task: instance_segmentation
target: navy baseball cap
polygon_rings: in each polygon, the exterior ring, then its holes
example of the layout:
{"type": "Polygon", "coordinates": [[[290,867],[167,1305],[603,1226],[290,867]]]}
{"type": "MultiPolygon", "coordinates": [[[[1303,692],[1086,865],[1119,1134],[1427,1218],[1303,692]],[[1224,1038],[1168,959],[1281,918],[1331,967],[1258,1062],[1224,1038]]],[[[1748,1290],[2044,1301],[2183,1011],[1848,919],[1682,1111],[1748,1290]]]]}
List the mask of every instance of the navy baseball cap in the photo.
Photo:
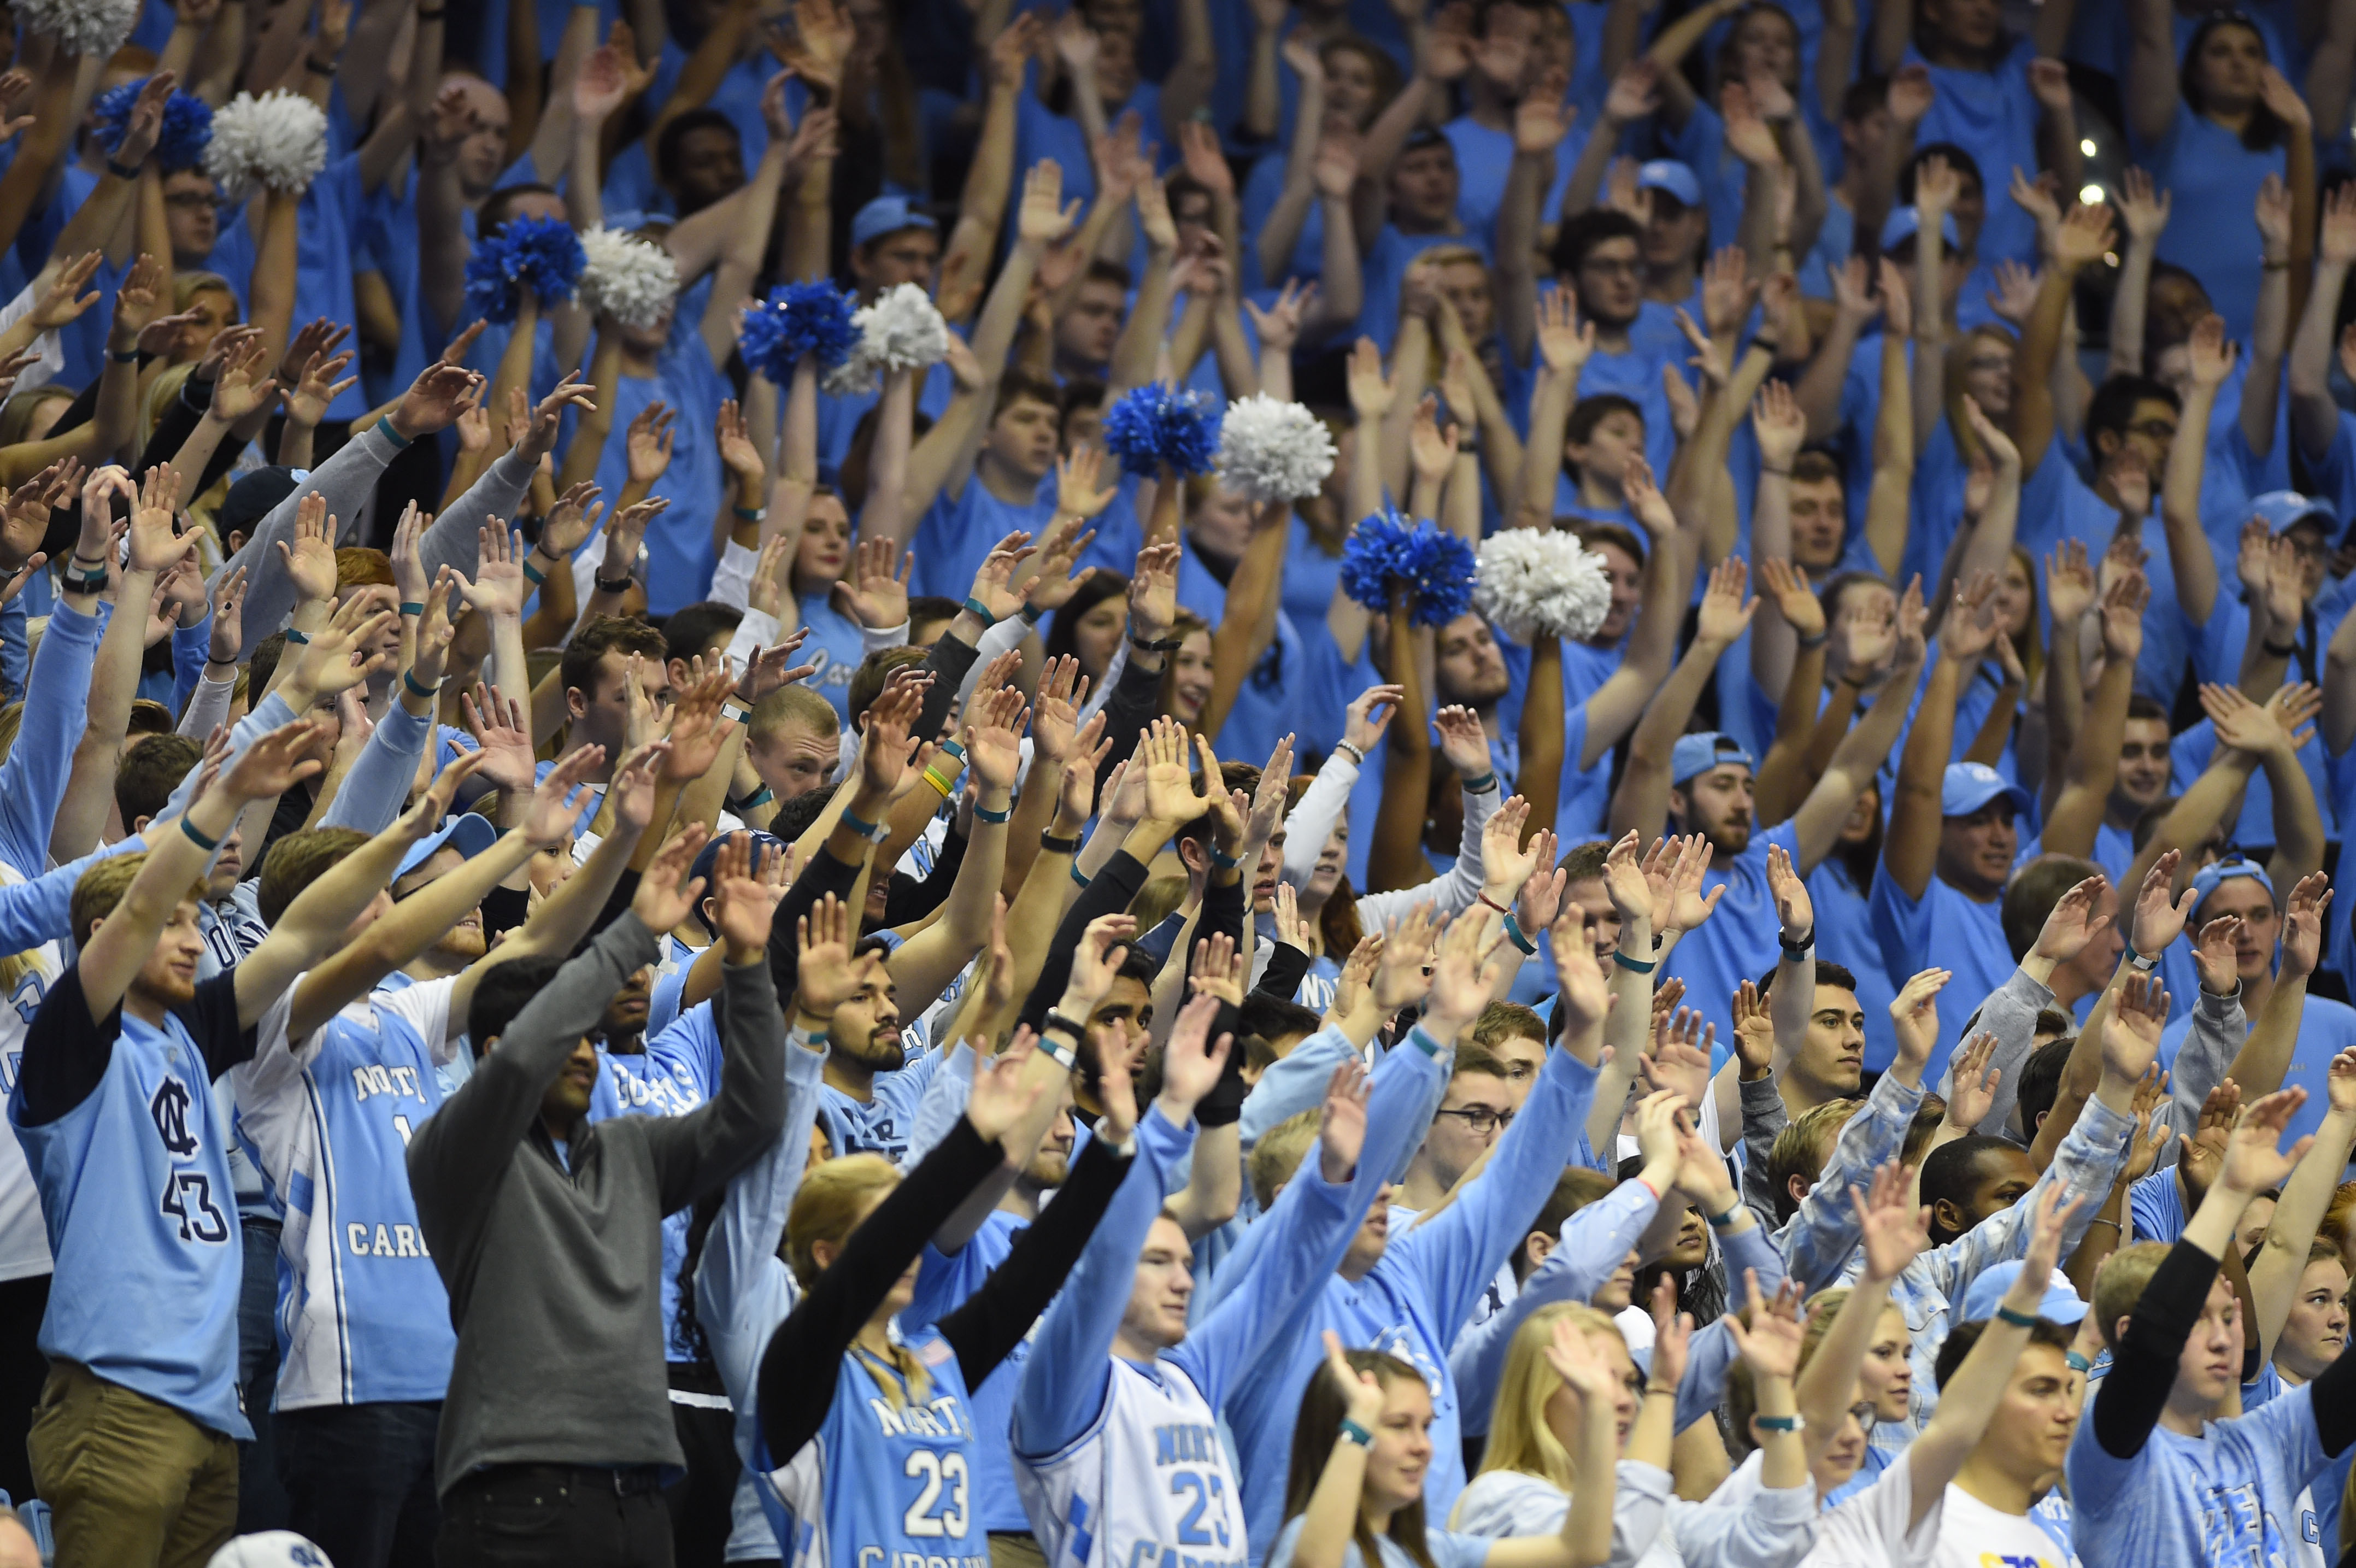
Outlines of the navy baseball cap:
{"type": "Polygon", "coordinates": [[[2264,493],[2252,499],[2249,504],[2252,515],[2265,521],[2272,534],[2279,535],[2302,521],[2313,520],[2321,523],[2328,536],[2338,526],[2338,520],[2329,502],[2324,499],[2307,496],[2294,490],[2281,489],[2264,493]]]}
{"type": "Polygon", "coordinates": [[[2004,779],[2002,775],[1987,764],[1975,762],[1948,765],[1943,779],[1942,816],[1969,815],[2001,796],[2010,799],[2018,813],[2027,813],[2032,805],[2026,790],[2004,779]]]}
{"type": "Polygon", "coordinates": [[[886,195],[873,199],[861,208],[852,220],[850,239],[853,247],[862,246],[889,234],[914,228],[937,231],[937,221],[903,196],[886,195]]]}
{"type": "Polygon", "coordinates": [[[440,828],[412,846],[400,864],[393,879],[408,876],[444,846],[456,849],[463,858],[469,859],[491,846],[499,838],[499,830],[487,819],[471,811],[448,817],[440,828]]]}
{"type": "MultiPolygon", "coordinates": [[[[1994,1318],[2003,1299],[2023,1270],[2024,1263],[2017,1260],[2000,1263],[1981,1272],[1967,1288],[1956,1322],[1977,1322],[1994,1318]]],[[[2058,1270],[2050,1278],[2035,1316],[2065,1326],[2082,1321],[2090,1308],[2058,1270]]]]}
{"type": "Polygon", "coordinates": [[[689,880],[700,877],[705,879],[705,895],[711,894],[711,879],[721,850],[726,843],[742,833],[750,833],[757,855],[779,854],[787,848],[785,841],[775,835],[759,830],[741,829],[713,835],[699,853],[690,868],[689,880]]]}
{"type": "Polygon", "coordinates": [[[1701,185],[1694,170],[1685,163],[1667,159],[1655,159],[1642,164],[1637,171],[1636,183],[1638,188],[1665,191],[1689,209],[1703,205],[1704,199],[1701,185]]]}
{"type": "Polygon", "coordinates": [[[2272,897],[2275,891],[2270,878],[2261,865],[2244,856],[2235,855],[2203,867],[2195,874],[2190,885],[2194,894],[2193,918],[2198,920],[2201,908],[2207,899],[2224,881],[2244,877],[2257,881],[2272,897]]]}
{"type": "MultiPolygon", "coordinates": [[[[1886,252],[1919,232],[1920,223],[1918,212],[1910,205],[1901,205],[1892,209],[1885,220],[1880,235],[1880,249],[1886,252]]],[[[1951,252],[1961,249],[1959,232],[1953,213],[1943,213],[1940,230],[1943,242],[1951,252]]]]}
{"type": "Polygon", "coordinates": [[[1700,732],[1683,735],[1673,745],[1671,783],[1677,787],[1697,775],[1727,763],[1755,768],[1754,757],[1733,737],[1718,732],[1700,732]]]}

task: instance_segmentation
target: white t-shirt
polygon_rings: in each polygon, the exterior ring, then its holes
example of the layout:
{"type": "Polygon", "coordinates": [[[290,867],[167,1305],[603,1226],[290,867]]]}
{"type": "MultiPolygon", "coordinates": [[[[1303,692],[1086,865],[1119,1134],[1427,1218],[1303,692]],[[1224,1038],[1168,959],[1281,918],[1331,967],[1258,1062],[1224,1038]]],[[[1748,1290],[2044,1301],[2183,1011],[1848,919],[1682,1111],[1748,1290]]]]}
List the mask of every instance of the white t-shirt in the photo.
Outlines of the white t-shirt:
{"type": "Polygon", "coordinates": [[[1911,1465],[1901,1458],[1871,1486],[1820,1518],[1815,1548],[1803,1562],[1804,1568],[2079,1568],[2075,1555],[2065,1552],[2029,1516],[2009,1514],[1991,1507],[1952,1484],[1911,1531],[1906,1528],[1912,1505],[1911,1465]]]}

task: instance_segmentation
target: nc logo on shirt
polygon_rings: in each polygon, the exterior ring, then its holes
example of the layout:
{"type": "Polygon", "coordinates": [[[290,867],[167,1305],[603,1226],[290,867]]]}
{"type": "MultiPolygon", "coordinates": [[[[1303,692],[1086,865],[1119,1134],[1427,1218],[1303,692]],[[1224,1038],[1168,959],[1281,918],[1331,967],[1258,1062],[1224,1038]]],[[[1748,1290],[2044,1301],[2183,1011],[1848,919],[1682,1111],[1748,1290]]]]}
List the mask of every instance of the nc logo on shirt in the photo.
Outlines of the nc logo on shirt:
{"type": "Polygon", "coordinates": [[[1413,1365],[1423,1376],[1436,1406],[1441,1402],[1445,1381],[1443,1371],[1430,1357],[1422,1352],[1414,1335],[1403,1325],[1383,1330],[1377,1337],[1372,1348],[1413,1365]]]}
{"type": "MultiPolygon", "coordinates": [[[[45,980],[37,971],[26,973],[10,998],[10,1004],[27,1026],[31,1024],[45,996],[45,980]]],[[[10,1084],[13,1088],[13,1068],[14,1058],[11,1057],[10,1084]]]]}
{"type": "Polygon", "coordinates": [[[151,1114],[166,1149],[177,1158],[188,1158],[200,1149],[199,1142],[190,1130],[188,1113],[192,1101],[188,1091],[177,1079],[166,1077],[151,1100],[151,1114]]]}

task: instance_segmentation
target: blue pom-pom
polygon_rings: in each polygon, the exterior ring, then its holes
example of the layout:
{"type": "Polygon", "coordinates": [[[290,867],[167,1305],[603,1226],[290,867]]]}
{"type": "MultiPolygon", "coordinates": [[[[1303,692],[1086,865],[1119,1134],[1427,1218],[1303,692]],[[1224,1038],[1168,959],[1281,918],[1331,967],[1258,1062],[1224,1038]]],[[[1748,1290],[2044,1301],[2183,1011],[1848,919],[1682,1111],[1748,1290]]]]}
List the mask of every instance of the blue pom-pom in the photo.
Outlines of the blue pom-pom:
{"type": "MultiPolygon", "coordinates": [[[[175,90],[166,100],[155,154],[161,170],[167,173],[198,166],[212,137],[212,110],[201,99],[175,90]]],[[[93,105],[100,144],[110,156],[119,149],[126,133],[130,113],[146,82],[146,78],[116,87],[100,97],[93,105]]]]}
{"type": "Polygon", "coordinates": [[[1124,471],[1141,476],[1153,474],[1165,462],[1181,475],[1204,472],[1210,467],[1217,449],[1222,410],[1216,401],[1199,392],[1181,392],[1159,383],[1135,389],[1118,399],[1105,413],[1101,429],[1106,449],[1121,459],[1124,471]]]}
{"type": "Polygon", "coordinates": [[[580,239],[569,226],[559,220],[520,216],[510,220],[490,237],[477,242],[466,266],[466,304],[472,313],[497,324],[514,321],[524,290],[529,289],[543,308],[572,298],[586,260],[580,239]]]}
{"type": "Polygon", "coordinates": [[[827,282],[803,282],[773,288],[766,303],[756,305],[745,312],[740,348],[746,364],[780,386],[787,384],[800,358],[813,355],[823,371],[841,365],[860,344],[862,334],[852,320],[852,297],[827,282]]]}
{"type": "Polygon", "coordinates": [[[1438,628],[1469,609],[1475,574],[1475,555],[1462,538],[1431,523],[1409,524],[1393,508],[1362,521],[1345,543],[1341,560],[1341,586],[1354,601],[1377,611],[1387,611],[1394,580],[1404,580],[1408,595],[1412,625],[1438,628]]]}

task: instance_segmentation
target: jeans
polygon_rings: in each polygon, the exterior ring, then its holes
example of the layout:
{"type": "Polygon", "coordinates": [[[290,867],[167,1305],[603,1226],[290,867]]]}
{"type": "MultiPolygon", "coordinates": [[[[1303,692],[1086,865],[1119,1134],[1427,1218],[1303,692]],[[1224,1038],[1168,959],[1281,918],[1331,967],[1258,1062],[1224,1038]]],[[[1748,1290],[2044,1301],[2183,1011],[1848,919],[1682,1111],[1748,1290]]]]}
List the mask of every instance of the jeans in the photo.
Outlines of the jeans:
{"type": "Polygon", "coordinates": [[[242,1273],[238,1322],[239,1340],[238,1378],[245,1412],[256,1436],[252,1442],[239,1444],[239,1509],[237,1526],[240,1534],[288,1527],[288,1503],[277,1466],[272,1408],[279,1355],[275,1326],[278,1255],[282,1225],[269,1219],[241,1214],[242,1273]]]}
{"type": "Polygon", "coordinates": [[[0,1283],[0,1489],[5,1489],[12,1502],[22,1503],[37,1495],[25,1442],[47,1373],[47,1362],[37,1348],[37,1335],[45,1314],[52,1275],[43,1273],[0,1283]]]}
{"type": "Polygon", "coordinates": [[[437,1568],[673,1568],[670,1517],[652,1466],[622,1470],[587,1466],[519,1465],[489,1467],[459,1480],[443,1499],[443,1520],[436,1545],[437,1568]]]}
{"type": "Polygon", "coordinates": [[[434,1459],[440,1409],[439,1402],[368,1403],[281,1412],[275,1416],[281,1472],[289,1502],[289,1527],[316,1542],[338,1568],[431,1568],[440,1515],[434,1490],[434,1459]]]}

